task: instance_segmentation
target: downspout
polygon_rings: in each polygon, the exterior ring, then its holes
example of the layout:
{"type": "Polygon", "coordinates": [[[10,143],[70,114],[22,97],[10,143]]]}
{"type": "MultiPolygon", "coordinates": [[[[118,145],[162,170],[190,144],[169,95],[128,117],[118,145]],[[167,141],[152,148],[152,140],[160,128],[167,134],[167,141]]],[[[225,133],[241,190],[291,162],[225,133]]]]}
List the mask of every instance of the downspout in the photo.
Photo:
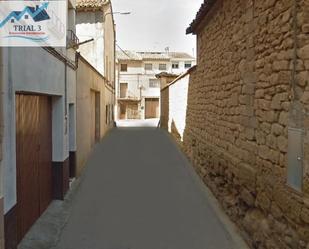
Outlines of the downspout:
{"type": "Polygon", "coordinates": [[[64,63],[64,68],[65,70],[64,75],[65,93],[65,97],[64,95],[65,99],[64,98],[65,102],[65,135],[69,134],[68,133],[68,109],[67,111],[68,103],[68,97],[67,95],[68,91],[67,84],[68,86],[67,81],[67,63],[64,63]]]}
{"type": "Polygon", "coordinates": [[[293,11],[292,29],[293,43],[293,59],[292,57],[293,63],[292,74],[291,83],[292,97],[292,101],[297,101],[299,97],[296,92],[296,76],[297,58],[297,50],[298,46],[297,37],[297,0],[294,0],[293,11]]]}
{"type": "Polygon", "coordinates": [[[304,111],[303,105],[302,105],[300,101],[300,97],[297,90],[297,79],[296,75],[297,71],[297,61],[298,37],[297,39],[298,33],[297,17],[298,11],[298,5],[297,0],[294,0],[293,11],[292,15],[293,15],[292,25],[292,29],[293,49],[293,57],[292,59],[293,63],[291,75],[291,92],[290,99],[291,103],[289,117],[289,127],[292,128],[303,129],[304,111]]]}

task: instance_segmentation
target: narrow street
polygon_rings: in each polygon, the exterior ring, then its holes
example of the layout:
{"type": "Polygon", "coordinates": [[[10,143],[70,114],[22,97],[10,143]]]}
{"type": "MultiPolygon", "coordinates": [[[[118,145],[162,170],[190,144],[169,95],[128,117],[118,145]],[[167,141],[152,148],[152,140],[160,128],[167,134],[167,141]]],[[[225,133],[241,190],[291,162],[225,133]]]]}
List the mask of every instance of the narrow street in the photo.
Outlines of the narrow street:
{"type": "Polygon", "coordinates": [[[119,128],[111,131],[101,143],[97,145],[82,177],[80,185],[73,198],[72,211],[68,222],[64,228],[57,249],[176,249],[221,249],[244,248],[237,234],[228,231],[233,229],[221,220],[226,219],[215,211],[205,188],[195,177],[188,162],[164,131],[152,128],[119,128]]]}

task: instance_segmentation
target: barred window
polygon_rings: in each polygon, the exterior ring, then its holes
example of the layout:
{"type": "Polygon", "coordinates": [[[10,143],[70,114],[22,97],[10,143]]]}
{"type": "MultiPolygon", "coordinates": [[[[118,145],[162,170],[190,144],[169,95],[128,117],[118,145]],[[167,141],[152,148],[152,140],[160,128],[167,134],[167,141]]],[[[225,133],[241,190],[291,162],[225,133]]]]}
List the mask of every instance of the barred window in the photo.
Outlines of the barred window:
{"type": "Polygon", "coordinates": [[[145,66],[145,70],[152,70],[152,66],[154,66],[150,63],[146,63],[145,66]]]}
{"type": "Polygon", "coordinates": [[[159,88],[160,86],[160,81],[156,79],[149,79],[149,87],[152,88],[159,88]]]}
{"type": "Polygon", "coordinates": [[[159,64],[159,69],[160,71],[167,70],[167,65],[165,64],[159,64]]]}

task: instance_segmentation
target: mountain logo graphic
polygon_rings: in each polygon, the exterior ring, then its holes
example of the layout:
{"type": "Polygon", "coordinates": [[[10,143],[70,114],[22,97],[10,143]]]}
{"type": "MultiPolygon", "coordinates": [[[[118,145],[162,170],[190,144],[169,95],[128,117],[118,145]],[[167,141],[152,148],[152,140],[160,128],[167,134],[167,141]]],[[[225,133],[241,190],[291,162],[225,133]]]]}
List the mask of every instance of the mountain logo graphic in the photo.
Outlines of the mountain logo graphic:
{"type": "Polygon", "coordinates": [[[5,24],[9,22],[14,23],[15,21],[19,21],[23,19],[21,18],[27,19],[30,17],[32,18],[34,22],[38,22],[50,19],[50,17],[47,12],[46,10],[48,6],[49,3],[44,3],[40,6],[33,7],[29,6],[25,7],[22,11],[12,11],[4,20],[0,21],[0,28],[4,27],[5,24]]]}

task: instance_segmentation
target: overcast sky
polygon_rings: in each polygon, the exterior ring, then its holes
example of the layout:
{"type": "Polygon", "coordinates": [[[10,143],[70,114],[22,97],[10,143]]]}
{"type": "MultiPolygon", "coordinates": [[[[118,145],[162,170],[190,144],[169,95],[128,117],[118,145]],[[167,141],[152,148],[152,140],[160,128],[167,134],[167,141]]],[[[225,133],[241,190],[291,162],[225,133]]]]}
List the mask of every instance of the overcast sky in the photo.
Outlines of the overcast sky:
{"type": "Polygon", "coordinates": [[[196,48],[195,36],[185,34],[186,29],[194,18],[203,0],[119,0],[112,0],[114,12],[121,11],[131,11],[131,15],[115,15],[115,19],[117,32],[117,43],[123,50],[133,50],[140,51],[144,50],[149,51],[164,51],[165,47],[170,47],[170,51],[183,51],[192,54],[192,50],[196,48]]]}

